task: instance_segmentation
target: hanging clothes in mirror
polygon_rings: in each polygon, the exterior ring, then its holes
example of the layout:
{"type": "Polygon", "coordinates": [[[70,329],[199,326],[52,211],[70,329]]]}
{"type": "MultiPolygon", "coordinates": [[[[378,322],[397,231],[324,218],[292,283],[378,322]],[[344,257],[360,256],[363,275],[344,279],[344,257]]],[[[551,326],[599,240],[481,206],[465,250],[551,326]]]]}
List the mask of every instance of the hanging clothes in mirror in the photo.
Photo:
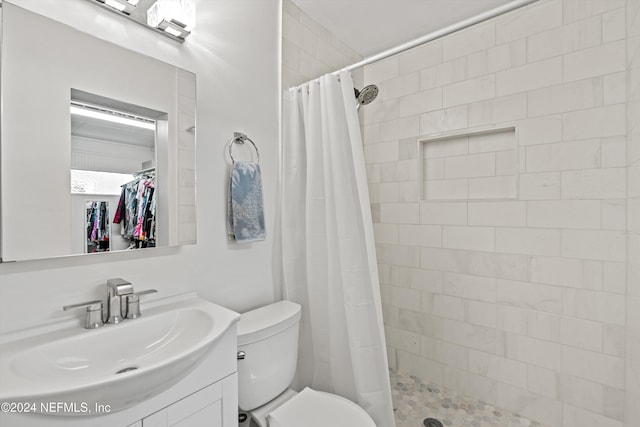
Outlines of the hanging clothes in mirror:
{"type": "Polygon", "coordinates": [[[151,168],[140,172],[136,174],[136,179],[122,186],[122,190],[120,198],[113,222],[121,225],[121,234],[125,239],[130,241],[129,249],[136,249],[156,246],[156,223],[155,219],[156,203],[156,186],[155,169],[151,168]]]}
{"type": "Polygon", "coordinates": [[[109,251],[110,234],[109,221],[109,209],[108,202],[95,201],[87,201],[86,206],[86,242],[87,246],[86,253],[92,253],[109,251]]]}

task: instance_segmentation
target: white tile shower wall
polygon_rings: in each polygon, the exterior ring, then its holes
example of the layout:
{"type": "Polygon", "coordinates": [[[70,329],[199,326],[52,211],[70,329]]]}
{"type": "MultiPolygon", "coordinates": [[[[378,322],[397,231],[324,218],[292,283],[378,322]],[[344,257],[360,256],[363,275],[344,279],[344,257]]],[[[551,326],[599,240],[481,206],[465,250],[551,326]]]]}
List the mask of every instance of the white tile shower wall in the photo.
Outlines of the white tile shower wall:
{"type": "MultiPolygon", "coordinates": [[[[640,406],[638,402],[640,398],[640,239],[640,162],[640,116],[639,112],[640,100],[640,35],[640,2],[633,0],[626,0],[627,77],[626,82],[627,108],[626,122],[627,142],[626,148],[627,182],[627,198],[626,202],[627,216],[627,282],[625,352],[626,374],[626,404],[624,408],[626,426],[640,425],[640,406]]],[[[611,19],[621,20],[620,16],[611,19]]]]}
{"type": "Polygon", "coordinates": [[[282,41],[282,88],[285,90],[337,70],[360,60],[360,56],[329,31],[306,14],[290,0],[283,0],[282,41]]]}
{"type": "Polygon", "coordinates": [[[516,197],[517,171],[515,128],[510,128],[477,134],[458,136],[432,140],[421,140],[419,152],[422,165],[422,182],[421,200],[447,200],[512,199],[516,197]]]}
{"type": "MultiPolygon", "coordinates": [[[[640,289],[632,289],[632,298],[625,304],[627,256],[640,255],[640,221],[627,221],[640,206],[640,183],[627,181],[626,166],[638,168],[635,178],[640,178],[640,130],[625,121],[625,110],[640,111],[637,67],[626,81],[625,51],[640,44],[637,0],[598,0],[542,0],[524,8],[365,67],[365,81],[381,85],[381,98],[365,109],[365,152],[371,189],[390,363],[397,368],[557,427],[640,425],[637,398],[628,406],[625,424],[625,348],[640,361],[640,327],[625,338],[626,316],[640,316],[627,310],[632,300],[640,304],[640,289]],[[506,184],[494,174],[496,157],[465,151],[464,137],[434,145],[422,163],[416,142],[448,132],[465,133],[516,125],[518,164],[505,169],[517,175],[518,193],[515,200],[472,201],[474,191],[500,195],[506,184]],[[399,188],[413,188],[421,162],[430,179],[446,178],[447,186],[439,189],[441,196],[459,200],[421,200],[399,194],[399,188]],[[475,189],[465,183],[470,174],[480,175],[493,168],[491,176],[479,178],[475,189]],[[626,21],[634,24],[626,38],[619,27],[626,21]],[[630,229],[628,255],[626,227],[630,229]],[[626,132],[632,133],[625,148],[626,132]]],[[[640,264],[629,263],[629,278],[640,284],[640,264]]],[[[640,362],[635,362],[635,395],[640,396],[640,362]]]]}

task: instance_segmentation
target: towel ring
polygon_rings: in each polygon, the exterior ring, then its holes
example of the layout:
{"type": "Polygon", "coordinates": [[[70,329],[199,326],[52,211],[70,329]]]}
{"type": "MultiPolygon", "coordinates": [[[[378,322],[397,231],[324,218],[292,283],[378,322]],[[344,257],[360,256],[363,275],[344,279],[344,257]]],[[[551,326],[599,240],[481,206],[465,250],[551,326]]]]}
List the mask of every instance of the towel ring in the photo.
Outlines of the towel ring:
{"type": "Polygon", "coordinates": [[[258,149],[255,143],[246,135],[238,132],[234,132],[234,137],[229,143],[228,148],[229,156],[235,164],[235,160],[232,154],[232,148],[235,143],[244,144],[246,141],[250,142],[256,153],[258,163],[260,158],[258,149]]]}

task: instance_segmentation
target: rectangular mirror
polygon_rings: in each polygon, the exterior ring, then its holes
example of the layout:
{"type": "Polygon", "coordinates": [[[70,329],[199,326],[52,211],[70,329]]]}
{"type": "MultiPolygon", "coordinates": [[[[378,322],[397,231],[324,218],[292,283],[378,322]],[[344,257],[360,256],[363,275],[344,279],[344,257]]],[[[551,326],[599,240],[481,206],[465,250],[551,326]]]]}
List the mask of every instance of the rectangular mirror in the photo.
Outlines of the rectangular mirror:
{"type": "Polygon", "coordinates": [[[3,106],[1,119],[0,168],[1,257],[3,262],[192,244],[196,241],[195,193],[195,74],[97,38],[4,1],[2,7],[1,93],[3,106]]]}

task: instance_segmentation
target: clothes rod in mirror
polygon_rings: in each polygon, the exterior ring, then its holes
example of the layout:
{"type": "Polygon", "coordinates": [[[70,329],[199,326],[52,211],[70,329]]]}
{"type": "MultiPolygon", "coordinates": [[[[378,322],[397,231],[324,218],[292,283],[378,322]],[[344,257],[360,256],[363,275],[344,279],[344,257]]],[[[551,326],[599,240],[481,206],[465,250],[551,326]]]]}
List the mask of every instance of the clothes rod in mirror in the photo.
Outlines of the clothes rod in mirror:
{"type": "Polygon", "coordinates": [[[135,22],[151,30],[155,31],[181,43],[183,43],[195,26],[195,4],[190,0],[87,0],[89,1],[135,22]]]}

